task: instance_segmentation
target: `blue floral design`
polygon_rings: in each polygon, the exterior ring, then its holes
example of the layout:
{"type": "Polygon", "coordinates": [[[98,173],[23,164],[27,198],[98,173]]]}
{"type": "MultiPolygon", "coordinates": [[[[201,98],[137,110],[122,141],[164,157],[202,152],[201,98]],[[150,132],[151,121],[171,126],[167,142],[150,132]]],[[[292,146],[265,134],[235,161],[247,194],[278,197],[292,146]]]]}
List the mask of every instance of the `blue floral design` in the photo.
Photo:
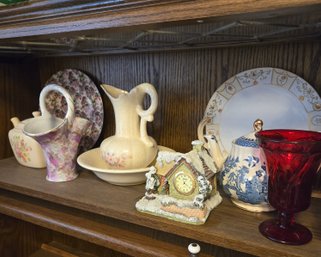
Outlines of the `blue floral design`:
{"type": "Polygon", "coordinates": [[[248,156],[248,158],[244,160],[248,162],[248,167],[255,167],[258,162],[259,164],[259,158],[254,156],[248,156]]]}
{"type": "Polygon", "coordinates": [[[228,157],[224,165],[224,168],[221,173],[221,180],[224,190],[230,197],[233,190],[236,194],[238,199],[244,202],[254,204],[258,204],[262,202],[267,202],[267,193],[268,187],[267,185],[268,181],[266,173],[266,168],[265,164],[258,166],[259,161],[258,157],[249,156],[244,160],[247,165],[240,165],[239,158],[228,157]],[[258,169],[255,171],[255,175],[250,177],[249,174],[251,169],[258,169]],[[225,178],[225,184],[224,181],[224,177],[225,178]]]}

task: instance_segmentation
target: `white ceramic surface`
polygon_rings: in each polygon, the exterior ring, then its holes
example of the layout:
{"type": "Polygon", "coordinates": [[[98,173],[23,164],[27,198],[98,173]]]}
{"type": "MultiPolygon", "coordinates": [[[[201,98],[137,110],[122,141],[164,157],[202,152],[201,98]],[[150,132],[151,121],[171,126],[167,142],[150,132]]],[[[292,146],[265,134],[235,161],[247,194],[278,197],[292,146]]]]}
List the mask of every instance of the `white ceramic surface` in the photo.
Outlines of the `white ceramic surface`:
{"type": "Polygon", "coordinates": [[[268,203],[267,196],[268,188],[268,179],[265,162],[266,164],[265,156],[262,154],[255,136],[256,132],[262,129],[262,120],[256,120],[253,125],[253,132],[233,140],[231,150],[229,153],[221,151],[222,147],[219,138],[215,135],[203,135],[204,127],[207,123],[209,119],[205,117],[200,123],[198,127],[198,136],[201,141],[205,143],[205,146],[208,150],[216,166],[220,172],[219,175],[219,179],[224,191],[238,207],[249,211],[258,212],[273,211],[274,209],[268,203]]]}
{"type": "Polygon", "coordinates": [[[321,131],[321,101],[320,97],[313,87],[304,80],[293,73],[281,69],[271,68],[258,68],[242,72],[224,82],[212,96],[207,106],[204,116],[208,117],[212,120],[206,127],[206,134],[218,134],[226,151],[230,151],[232,141],[247,133],[252,130],[253,121],[259,118],[263,120],[264,124],[264,129],[273,129],[277,128],[284,129],[300,129],[321,131]]]}
{"type": "MultiPolygon", "coordinates": [[[[46,167],[46,163],[45,159],[44,154],[41,147],[38,142],[37,142],[32,138],[28,136],[23,134],[23,129],[26,123],[27,123],[35,118],[32,118],[21,121],[16,117],[13,117],[11,120],[14,126],[14,128],[9,131],[8,134],[9,141],[13,152],[16,159],[20,164],[28,167],[37,168],[42,168],[46,167]]],[[[33,112],[34,117],[40,116],[40,112],[33,112]]]]}
{"type": "MultiPolygon", "coordinates": [[[[95,148],[84,153],[79,156],[77,160],[78,164],[82,167],[93,172],[96,176],[103,180],[115,185],[125,186],[136,185],[145,183],[146,179],[145,174],[149,169],[150,167],[135,169],[122,170],[116,169],[111,169],[105,161],[101,157],[100,152],[100,148],[95,148]]],[[[158,146],[159,151],[175,151],[171,149],[163,146],[162,146],[158,146]]]]}
{"type": "Polygon", "coordinates": [[[101,156],[112,169],[136,169],[148,166],[156,156],[158,150],[156,141],[147,134],[147,122],[153,121],[155,112],[158,105],[158,96],[154,86],[148,83],[142,83],[132,89],[128,92],[112,86],[103,84],[101,86],[113,105],[116,127],[115,135],[104,139],[100,146],[101,152],[101,156]],[[150,106],[145,110],[143,107],[144,96],[149,94],[150,100],[150,106]]]}

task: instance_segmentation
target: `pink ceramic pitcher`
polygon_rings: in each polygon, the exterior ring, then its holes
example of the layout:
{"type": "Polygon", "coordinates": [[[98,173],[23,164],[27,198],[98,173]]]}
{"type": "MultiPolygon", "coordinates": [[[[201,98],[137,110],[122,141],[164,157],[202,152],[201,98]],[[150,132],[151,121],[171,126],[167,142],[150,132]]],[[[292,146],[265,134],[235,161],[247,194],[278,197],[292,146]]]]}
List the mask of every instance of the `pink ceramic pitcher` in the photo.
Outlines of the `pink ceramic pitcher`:
{"type": "Polygon", "coordinates": [[[72,98],[64,88],[54,84],[49,84],[41,92],[39,100],[42,116],[33,119],[25,125],[23,132],[27,135],[33,138],[40,144],[44,151],[47,165],[47,175],[46,179],[50,181],[57,182],[67,181],[75,179],[78,175],[76,168],[76,158],[77,156],[79,143],[90,123],[87,119],[76,117],[74,117],[74,106],[72,98]],[[58,118],[49,113],[45,104],[45,98],[50,91],[58,91],[65,97],[68,108],[65,119],[58,118]]]}

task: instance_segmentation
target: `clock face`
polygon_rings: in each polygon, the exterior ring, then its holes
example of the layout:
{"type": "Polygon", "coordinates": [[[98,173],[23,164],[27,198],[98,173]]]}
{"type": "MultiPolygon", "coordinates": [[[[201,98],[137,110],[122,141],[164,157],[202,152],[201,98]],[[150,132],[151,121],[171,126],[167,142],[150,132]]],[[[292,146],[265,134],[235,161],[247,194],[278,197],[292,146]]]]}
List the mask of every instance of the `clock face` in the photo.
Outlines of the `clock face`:
{"type": "Polygon", "coordinates": [[[180,171],[175,174],[174,183],[175,189],[180,193],[185,195],[189,195],[193,193],[195,189],[196,184],[194,179],[191,175],[186,173],[182,171],[180,171]]]}

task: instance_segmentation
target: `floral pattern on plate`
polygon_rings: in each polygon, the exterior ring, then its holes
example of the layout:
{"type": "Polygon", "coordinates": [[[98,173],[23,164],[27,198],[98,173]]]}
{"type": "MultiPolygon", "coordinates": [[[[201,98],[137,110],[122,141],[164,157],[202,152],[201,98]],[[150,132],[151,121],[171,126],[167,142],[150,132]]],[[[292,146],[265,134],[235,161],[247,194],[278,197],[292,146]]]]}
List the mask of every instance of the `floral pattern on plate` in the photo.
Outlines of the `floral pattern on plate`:
{"type": "MultiPolygon", "coordinates": [[[[92,148],[98,139],[102,129],[104,118],[103,102],[100,94],[96,86],[88,76],[79,70],[71,69],[67,69],[58,72],[51,76],[51,77],[46,83],[46,85],[51,84],[56,84],[65,88],[74,100],[75,110],[75,116],[78,117],[84,118],[90,121],[91,123],[80,143],[79,148],[79,152],[81,153],[92,148]]],[[[64,118],[67,111],[67,104],[64,98],[60,93],[54,92],[48,94],[46,101],[46,106],[49,112],[59,118],[64,118]]]]}
{"type": "Polygon", "coordinates": [[[215,91],[210,100],[205,111],[204,118],[208,117],[212,120],[206,127],[206,134],[212,134],[219,135],[225,149],[229,151],[233,140],[248,132],[253,121],[258,118],[262,119],[265,125],[265,129],[280,128],[288,128],[321,131],[321,101],[320,97],[314,88],[307,82],[295,74],[288,71],[276,68],[266,67],[244,71],[230,78],[226,81],[215,91]]]}

